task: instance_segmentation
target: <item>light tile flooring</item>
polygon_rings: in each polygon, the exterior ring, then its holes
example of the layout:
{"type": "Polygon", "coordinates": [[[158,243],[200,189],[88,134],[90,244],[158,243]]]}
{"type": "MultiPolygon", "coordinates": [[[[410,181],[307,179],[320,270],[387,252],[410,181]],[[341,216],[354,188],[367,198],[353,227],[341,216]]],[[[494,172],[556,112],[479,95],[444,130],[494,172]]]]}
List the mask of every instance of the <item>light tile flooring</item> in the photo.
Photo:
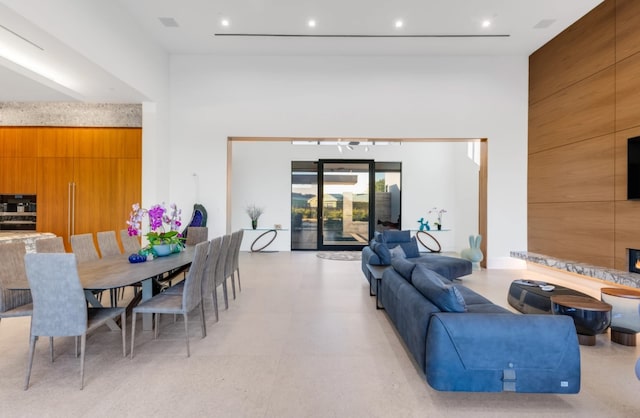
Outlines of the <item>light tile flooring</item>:
{"type": "MultiPolygon", "coordinates": [[[[314,252],[241,253],[242,291],[226,311],[222,310],[219,324],[213,321],[210,300],[207,304],[208,337],[201,339],[195,316],[191,332],[191,358],[186,357],[182,319],[163,318],[159,340],[153,340],[151,331],[140,333],[136,339],[136,354],[133,360],[121,357],[119,334],[103,329],[88,337],[84,390],[79,391],[79,360],[74,357],[72,339],[57,339],[55,363],[49,363],[47,339],[41,339],[38,346],[29,391],[22,390],[27,355],[29,319],[4,319],[0,324],[0,416],[5,417],[147,417],[463,417],[640,417],[640,384],[633,371],[640,349],[612,344],[606,335],[598,335],[596,347],[581,347],[582,371],[582,391],[576,395],[438,392],[430,388],[405,349],[384,311],[376,310],[358,261],[337,261],[317,258],[314,252]]],[[[482,270],[464,278],[462,282],[505,307],[508,284],[516,278],[555,281],[550,277],[531,270],[482,270]]]]}

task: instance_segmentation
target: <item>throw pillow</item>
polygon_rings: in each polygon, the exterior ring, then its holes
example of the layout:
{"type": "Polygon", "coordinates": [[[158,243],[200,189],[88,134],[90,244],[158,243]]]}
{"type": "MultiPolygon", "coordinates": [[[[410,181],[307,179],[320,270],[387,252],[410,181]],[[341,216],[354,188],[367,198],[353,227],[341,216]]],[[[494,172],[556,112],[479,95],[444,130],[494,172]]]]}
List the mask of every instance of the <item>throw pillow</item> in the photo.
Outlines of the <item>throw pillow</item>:
{"type": "Polygon", "coordinates": [[[396,272],[409,282],[411,283],[412,272],[416,266],[416,263],[409,261],[404,258],[393,258],[391,264],[396,272]]]}
{"type": "Polygon", "coordinates": [[[390,250],[391,258],[406,258],[407,256],[404,251],[402,246],[396,246],[390,250]]]}
{"type": "Polygon", "coordinates": [[[398,244],[402,247],[402,248],[406,256],[406,258],[415,258],[420,256],[419,249],[417,243],[416,237],[412,237],[409,242],[402,242],[398,244]]]}
{"type": "Polygon", "coordinates": [[[383,242],[388,245],[391,244],[396,244],[402,242],[406,242],[410,241],[410,231],[406,230],[405,231],[391,230],[386,230],[382,232],[383,242]]]}
{"type": "Polygon", "coordinates": [[[426,268],[420,270],[416,267],[412,276],[412,283],[414,287],[443,312],[466,312],[467,308],[463,297],[455,285],[445,283],[436,272],[430,272],[433,274],[423,274],[426,268]]]}
{"type": "Polygon", "coordinates": [[[381,265],[389,265],[391,262],[391,256],[390,252],[388,248],[385,244],[379,243],[375,243],[372,249],[374,250],[374,251],[378,256],[380,260],[381,265]]]}

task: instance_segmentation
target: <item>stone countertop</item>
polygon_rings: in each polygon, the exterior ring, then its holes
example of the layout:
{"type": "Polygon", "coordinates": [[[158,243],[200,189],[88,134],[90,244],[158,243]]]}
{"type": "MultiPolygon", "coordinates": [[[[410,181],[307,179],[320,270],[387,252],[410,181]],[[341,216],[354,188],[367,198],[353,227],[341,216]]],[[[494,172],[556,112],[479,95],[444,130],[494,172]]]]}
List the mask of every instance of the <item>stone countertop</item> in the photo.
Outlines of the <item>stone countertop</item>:
{"type": "Polygon", "coordinates": [[[640,274],[622,271],[609,268],[582,263],[569,260],[565,260],[532,252],[522,251],[511,251],[510,256],[537,264],[593,278],[629,287],[640,288],[640,274]]]}
{"type": "Polygon", "coordinates": [[[0,243],[22,241],[25,243],[26,251],[29,252],[35,252],[35,240],[43,238],[55,237],[56,235],[52,233],[48,233],[29,231],[0,231],[0,243]]]}

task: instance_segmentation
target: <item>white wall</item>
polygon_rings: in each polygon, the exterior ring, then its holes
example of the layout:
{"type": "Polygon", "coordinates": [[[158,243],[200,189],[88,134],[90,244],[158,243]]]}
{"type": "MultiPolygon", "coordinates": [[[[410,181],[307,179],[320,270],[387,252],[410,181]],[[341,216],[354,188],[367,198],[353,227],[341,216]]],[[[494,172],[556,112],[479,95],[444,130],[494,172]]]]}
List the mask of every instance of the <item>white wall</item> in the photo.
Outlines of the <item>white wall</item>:
{"type": "MultiPolygon", "coordinates": [[[[427,138],[489,138],[488,231],[488,267],[522,266],[509,257],[509,250],[526,248],[526,181],[528,59],[523,57],[249,57],[174,56],[171,60],[171,198],[187,209],[194,203],[196,189],[210,216],[212,234],[224,233],[226,226],[226,139],[230,136],[302,137],[427,138]]],[[[282,200],[288,202],[288,178],[264,171],[283,194],[282,200]]],[[[408,176],[403,179],[405,187],[421,180],[408,176]]]]}
{"type": "MultiPolygon", "coordinates": [[[[320,158],[353,159],[370,159],[388,162],[402,162],[402,229],[419,229],[418,218],[430,219],[432,228],[437,215],[427,213],[435,206],[448,210],[443,217],[444,228],[452,231],[436,233],[444,251],[460,251],[468,246],[468,235],[477,233],[478,223],[478,170],[466,169],[469,165],[475,166],[466,156],[466,144],[456,143],[405,143],[401,145],[373,146],[366,153],[363,147],[356,147],[352,152],[343,147],[343,153],[339,152],[336,146],[307,146],[293,145],[289,142],[234,142],[232,150],[231,219],[231,229],[247,228],[251,225],[245,210],[248,203],[265,208],[265,213],[260,217],[259,226],[273,228],[276,223],[290,230],[291,161],[316,161],[320,158]],[[464,195],[466,200],[458,205],[458,195],[464,195]]],[[[283,230],[269,249],[290,250],[290,234],[283,230]]]]}

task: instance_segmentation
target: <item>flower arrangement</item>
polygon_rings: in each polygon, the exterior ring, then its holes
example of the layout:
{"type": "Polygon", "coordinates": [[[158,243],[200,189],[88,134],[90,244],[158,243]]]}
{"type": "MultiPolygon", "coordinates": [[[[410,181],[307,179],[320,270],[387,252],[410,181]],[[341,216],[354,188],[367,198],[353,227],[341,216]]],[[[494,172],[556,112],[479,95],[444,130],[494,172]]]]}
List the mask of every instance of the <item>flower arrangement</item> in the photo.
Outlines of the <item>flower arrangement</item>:
{"type": "Polygon", "coordinates": [[[428,213],[430,214],[435,212],[437,219],[434,223],[438,229],[440,229],[442,225],[442,215],[447,212],[445,209],[438,209],[437,207],[433,207],[428,213]]]}
{"type": "Polygon", "coordinates": [[[181,211],[175,203],[170,204],[168,210],[165,206],[163,201],[162,205],[158,204],[154,205],[149,209],[142,208],[139,203],[133,204],[129,221],[127,221],[129,236],[136,236],[141,235],[142,220],[145,214],[148,215],[150,230],[146,235],[151,247],[163,244],[177,244],[182,247],[183,239],[178,229],[181,225],[181,211]],[[165,223],[168,227],[168,231],[165,230],[165,223]]]}
{"type": "Polygon", "coordinates": [[[257,207],[255,204],[251,204],[246,206],[246,212],[250,218],[252,223],[252,229],[256,229],[257,225],[257,222],[259,218],[263,213],[265,209],[261,207],[257,207]]]}

